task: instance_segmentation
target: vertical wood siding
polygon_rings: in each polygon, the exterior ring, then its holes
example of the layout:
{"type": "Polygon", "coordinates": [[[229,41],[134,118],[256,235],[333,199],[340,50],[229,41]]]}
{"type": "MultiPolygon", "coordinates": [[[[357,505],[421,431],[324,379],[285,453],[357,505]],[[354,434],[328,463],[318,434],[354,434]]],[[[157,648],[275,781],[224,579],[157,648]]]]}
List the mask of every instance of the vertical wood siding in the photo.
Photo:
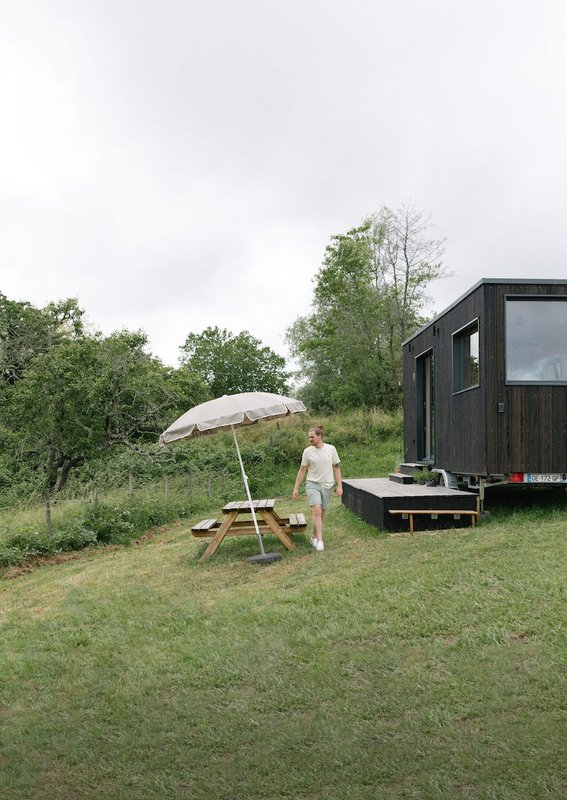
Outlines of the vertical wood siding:
{"type": "Polygon", "coordinates": [[[567,283],[496,283],[484,282],[404,345],[404,448],[406,461],[417,461],[417,404],[415,374],[415,358],[430,348],[434,350],[435,370],[435,466],[457,473],[486,474],[506,474],[514,471],[535,472],[567,472],[567,386],[505,385],[505,299],[507,295],[567,295],[567,283]],[[452,334],[479,317],[479,342],[480,378],[479,387],[453,394],[452,334]],[[503,411],[499,411],[499,404],[503,404],[503,411]]]}

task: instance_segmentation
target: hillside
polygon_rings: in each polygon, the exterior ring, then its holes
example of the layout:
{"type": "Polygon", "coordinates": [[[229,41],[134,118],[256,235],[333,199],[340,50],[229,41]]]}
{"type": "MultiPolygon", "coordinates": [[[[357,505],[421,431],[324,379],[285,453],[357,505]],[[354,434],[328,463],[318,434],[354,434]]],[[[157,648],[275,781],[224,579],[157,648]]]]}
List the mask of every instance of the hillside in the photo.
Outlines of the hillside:
{"type": "MultiPolygon", "coordinates": [[[[53,563],[1,582],[0,782],[3,800],[146,799],[356,800],[412,798],[497,798],[501,800],[567,797],[567,663],[564,565],[567,554],[565,505],[539,500],[528,509],[501,508],[477,528],[389,538],[356,519],[335,499],[328,516],[326,552],[316,554],[303,536],[296,537],[297,548],[278,563],[255,569],[246,562],[251,540],[227,540],[209,563],[196,563],[205,543],[193,540],[185,523],[158,530],[131,546],[87,550],[62,563],[53,563]]],[[[304,505],[280,500],[283,511],[304,505]]]]}

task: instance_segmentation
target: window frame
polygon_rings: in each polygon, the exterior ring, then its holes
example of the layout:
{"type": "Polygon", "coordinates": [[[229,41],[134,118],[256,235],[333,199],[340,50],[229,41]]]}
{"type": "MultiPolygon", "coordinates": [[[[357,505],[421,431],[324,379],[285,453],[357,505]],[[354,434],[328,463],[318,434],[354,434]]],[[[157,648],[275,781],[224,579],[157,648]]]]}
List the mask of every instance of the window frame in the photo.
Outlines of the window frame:
{"type": "MultiPolygon", "coordinates": [[[[480,318],[477,316],[461,327],[452,333],[452,392],[453,396],[459,394],[480,388],[481,382],[480,372],[481,352],[480,323],[480,318]],[[455,355],[456,351],[455,344],[457,337],[462,339],[468,330],[472,329],[474,327],[477,329],[474,331],[478,336],[478,382],[465,387],[457,389],[455,387],[455,355]]],[[[461,367],[462,369],[462,360],[461,367]]]]}
{"type": "Polygon", "coordinates": [[[508,379],[508,306],[509,301],[516,302],[528,301],[547,302],[562,302],[567,303],[567,295],[551,294],[506,294],[504,300],[504,384],[512,386],[567,386],[567,379],[559,381],[547,380],[532,380],[508,379]]]}

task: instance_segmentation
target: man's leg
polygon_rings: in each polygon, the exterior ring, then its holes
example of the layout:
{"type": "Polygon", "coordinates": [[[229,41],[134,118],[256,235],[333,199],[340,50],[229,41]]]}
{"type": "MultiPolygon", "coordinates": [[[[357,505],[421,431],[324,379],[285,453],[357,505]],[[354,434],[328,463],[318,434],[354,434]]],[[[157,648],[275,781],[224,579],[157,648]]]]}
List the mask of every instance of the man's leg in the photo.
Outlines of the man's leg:
{"type": "Polygon", "coordinates": [[[322,509],[321,505],[313,505],[311,508],[312,515],[313,533],[313,538],[317,539],[318,541],[322,541],[323,524],[324,512],[322,509]]]}

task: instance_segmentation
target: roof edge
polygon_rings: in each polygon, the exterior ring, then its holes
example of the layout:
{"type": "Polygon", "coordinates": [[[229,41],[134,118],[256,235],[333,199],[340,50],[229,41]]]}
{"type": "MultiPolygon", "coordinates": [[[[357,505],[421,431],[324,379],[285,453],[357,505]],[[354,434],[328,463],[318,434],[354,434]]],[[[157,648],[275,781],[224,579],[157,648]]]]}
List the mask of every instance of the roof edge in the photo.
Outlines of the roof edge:
{"type": "Polygon", "coordinates": [[[504,284],[516,285],[523,284],[560,285],[567,285],[567,279],[551,279],[545,280],[533,278],[482,278],[442,311],[438,313],[430,320],[413,334],[402,342],[402,347],[411,341],[460,303],[467,297],[479,288],[483,284],[493,285],[504,284]]]}

